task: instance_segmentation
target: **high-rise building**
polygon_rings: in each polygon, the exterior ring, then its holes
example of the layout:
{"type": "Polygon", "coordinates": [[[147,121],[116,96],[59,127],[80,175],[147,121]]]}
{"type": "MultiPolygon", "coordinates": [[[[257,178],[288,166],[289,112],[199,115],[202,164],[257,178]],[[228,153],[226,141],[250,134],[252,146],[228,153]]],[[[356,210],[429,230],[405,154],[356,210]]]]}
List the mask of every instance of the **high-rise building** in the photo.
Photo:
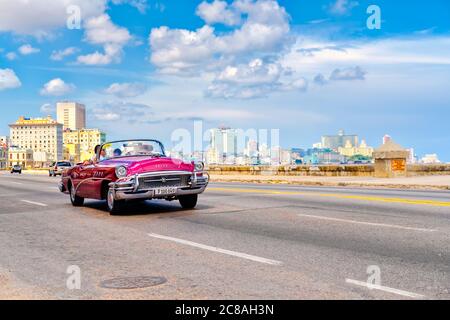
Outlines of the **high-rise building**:
{"type": "Polygon", "coordinates": [[[46,118],[26,118],[22,116],[13,124],[10,124],[10,145],[27,150],[29,149],[33,151],[33,156],[39,157],[39,161],[43,165],[48,162],[61,160],[63,153],[63,125],[54,120],[49,116],[46,118]]]}
{"type": "Polygon", "coordinates": [[[235,161],[233,160],[237,155],[237,130],[223,127],[221,128],[210,129],[210,149],[208,153],[209,158],[216,163],[229,163],[235,161]]]}
{"type": "Polygon", "coordinates": [[[78,162],[88,160],[94,155],[94,149],[96,145],[102,144],[106,142],[106,135],[98,129],[87,129],[73,130],[67,129],[63,131],[64,151],[64,155],[65,159],[75,162],[78,162]]]}
{"type": "Polygon", "coordinates": [[[322,136],[321,143],[321,148],[327,149],[328,148],[333,150],[337,152],[340,147],[345,147],[348,141],[352,146],[356,146],[359,145],[358,139],[358,135],[346,135],[344,131],[345,130],[340,130],[337,135],[332,135],[322,136]]]}
{"type": "Polygon", "coordinates": [[[77,130],[82,129],[86,127],[86,116],[85,105],[74,102],[57,102],[57,122],[63,124],[63,129],[77,130]]]}

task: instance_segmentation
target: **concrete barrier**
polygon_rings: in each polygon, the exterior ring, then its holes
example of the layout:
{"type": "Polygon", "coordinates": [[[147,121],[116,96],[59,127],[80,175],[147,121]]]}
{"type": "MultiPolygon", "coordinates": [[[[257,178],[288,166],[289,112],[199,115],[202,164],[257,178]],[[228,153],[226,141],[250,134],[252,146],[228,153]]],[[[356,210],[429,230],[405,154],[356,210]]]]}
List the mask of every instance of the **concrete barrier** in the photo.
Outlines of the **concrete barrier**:
{"type": "Polygon", "coordinates": [[[210,166],[206,168],[211,174],[218,175],[263,175],[286,176],[372,176],[374,171],[373,165],[331,165],[309,166],[304,165],[305,166],[226,166],[210,166]]]}
{"type": "Polygon", "coordinates": [[[437,175],[450,175],[450,164],[414,164],[412,165],[408,165],[407,168],[407,175],[410,176],[416,176],[437,175]]]}
{"type": "MultiPolygon", "coordinates": [[[[375,170],[373,163],[365,165],[323,165],[313,166],[309,165],[295,166],[237,166],[215,165],[206,166],[211,175],[232,175],[287,176],[301,176],[346,177],[373,177],[375,170]]],[[[408,165],[406,175],[410,177],[430,175],[450,175],[450,164],[442,164],[432,165],[416,164],[414,165],[408,165]]]]}

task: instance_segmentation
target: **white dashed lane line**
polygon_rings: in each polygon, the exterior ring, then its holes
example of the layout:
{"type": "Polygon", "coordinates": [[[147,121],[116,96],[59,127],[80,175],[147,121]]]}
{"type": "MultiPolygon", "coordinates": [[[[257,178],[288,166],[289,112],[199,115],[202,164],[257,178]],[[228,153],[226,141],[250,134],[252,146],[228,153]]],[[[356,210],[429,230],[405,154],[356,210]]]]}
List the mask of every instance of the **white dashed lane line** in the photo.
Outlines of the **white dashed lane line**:
{"type": "Polygon", "coordinates": [[[336,218],[321,216],[310,215],[302,214],[297,214],[299,217],[316,219],[329,221],[341,223],[346,223],[364,225],[378,227],[393,228],[413,231],[426,232],[434,232],[438,231],[434,229],[421,228],[405,226],[395,225],[391,224],[377,223],[367,222],[361,221],[351,220],[336,218]]]}
{"type": "Polygon", "coordinates": [[[257,262],[266,264],[279,266],[283,264],[282,262],[275,260],[268,259],[243,253],[228,250],[210,246],[186,240],[170,237],[152,233],[147,234],[151,237],[159,239],[166,240],[198,248],[218,253],[220,253],[249,260],[257,262]]]}
{"type": "Polygon", "coordinates": [[[34,205],[45,207],[46,207],[49,205],[41,203],[27,200],[21,200],[22,202],[34,205]]]}
{"type": "Polygon", "coordinates": [[[371,284],[366,282],[350,279],[346,279],[346,283],[355,285],[365,287],[372,290],[378,290],[386,292],[403,296],[416,299],[421,299],[425,298],[425,296],[420,294],[410,292],[402,290],[384,286],[371,284]]]}

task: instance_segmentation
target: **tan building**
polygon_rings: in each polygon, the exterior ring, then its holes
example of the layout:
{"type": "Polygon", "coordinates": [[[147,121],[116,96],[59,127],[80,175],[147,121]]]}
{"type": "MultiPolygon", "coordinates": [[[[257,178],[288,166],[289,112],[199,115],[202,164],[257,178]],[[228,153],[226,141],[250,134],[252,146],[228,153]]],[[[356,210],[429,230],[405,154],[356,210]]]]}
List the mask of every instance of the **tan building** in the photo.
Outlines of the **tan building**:
{"type": "Polygon", "coordinates": [[[351,142],[347,140],[344,147],[339,147],[338,150],[339,153],[347,157],[352,157],[358,155],[369,157],[372,157],[374,150],[372,147],[367,146],[366,142],[363,139],[359,147],[355,146],[353,146],[351,142]]]}
{"type": "Polygon", "coordinates": [[[86,116],[85,105],[74,102],[57,102],[57,122],[63,124],[63,129],[77,130],[82,129],[86,127],[86,116]]]}
{"type": "Polygon", "coordinates": [[[64,150],[65,158],[74,162],[78,162],[88,160],[94,155],[94,150],[95,146],[104,143],[106,140],[106,135],[98,129],[82,129],[80,130],[64,130],[63,136],[64,144],[65,149],[64,150]]]}
{"type": "Polygon", "coordinates": [[[10,145],[26,150],[30,149],[37,158],[36,161],[40,162],[41,165],[54,161],[62,160],[63,150],[63,137],[62,124],[60,124],[50,117],[44,118],[26,118],[22,116],[13,124],[10,124],[10,145]]]}
{"type": "Polygon", "coordinates": [[[16,165],[21,165],[23,169],[24,168],[32,168],[33,166],[33,150],[24,148],[15,147],[11,147],[10,149],[9,147],[9,161],[8,166],[10,167],[16,165]]]}

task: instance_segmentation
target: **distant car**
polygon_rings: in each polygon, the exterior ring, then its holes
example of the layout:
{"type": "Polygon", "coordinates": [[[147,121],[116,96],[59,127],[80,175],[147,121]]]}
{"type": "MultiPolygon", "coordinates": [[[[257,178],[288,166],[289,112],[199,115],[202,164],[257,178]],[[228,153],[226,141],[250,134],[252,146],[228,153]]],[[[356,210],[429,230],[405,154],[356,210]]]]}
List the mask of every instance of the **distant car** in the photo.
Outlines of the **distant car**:
{"type": "Polygon", "coordinates": [[[14,165],[11,169],[11,174],[16,173],[22,174],[20,173],[22,173],[22,169],[21,165],[14,165]]]}
{"type": "Polygon", "coordinates": [[[67,169],[72,167],[72,164],[70,162],[66,161],[61,161],[53,163],[49,170],[49,176],[53,176],[62,175],[63,170],[67,169]]]}
{"type": "Polygon", "coordinates": [[[203,193],[208,184],[209,178],[202,162],[185,162],[165,156],[163,144],[156,140],[127,140],[105,143],[97,150],[96,161],[88,162],[64,171],[59,186],[60,191],[70,195],[73,206],[82,206],[85,198],[106,200],[108,209],[111,214],[119,213],[127,200],[148,200],[153,199],[178,200],[183,208],[190,209],[196,207],[198,194],[203,193]]]}

